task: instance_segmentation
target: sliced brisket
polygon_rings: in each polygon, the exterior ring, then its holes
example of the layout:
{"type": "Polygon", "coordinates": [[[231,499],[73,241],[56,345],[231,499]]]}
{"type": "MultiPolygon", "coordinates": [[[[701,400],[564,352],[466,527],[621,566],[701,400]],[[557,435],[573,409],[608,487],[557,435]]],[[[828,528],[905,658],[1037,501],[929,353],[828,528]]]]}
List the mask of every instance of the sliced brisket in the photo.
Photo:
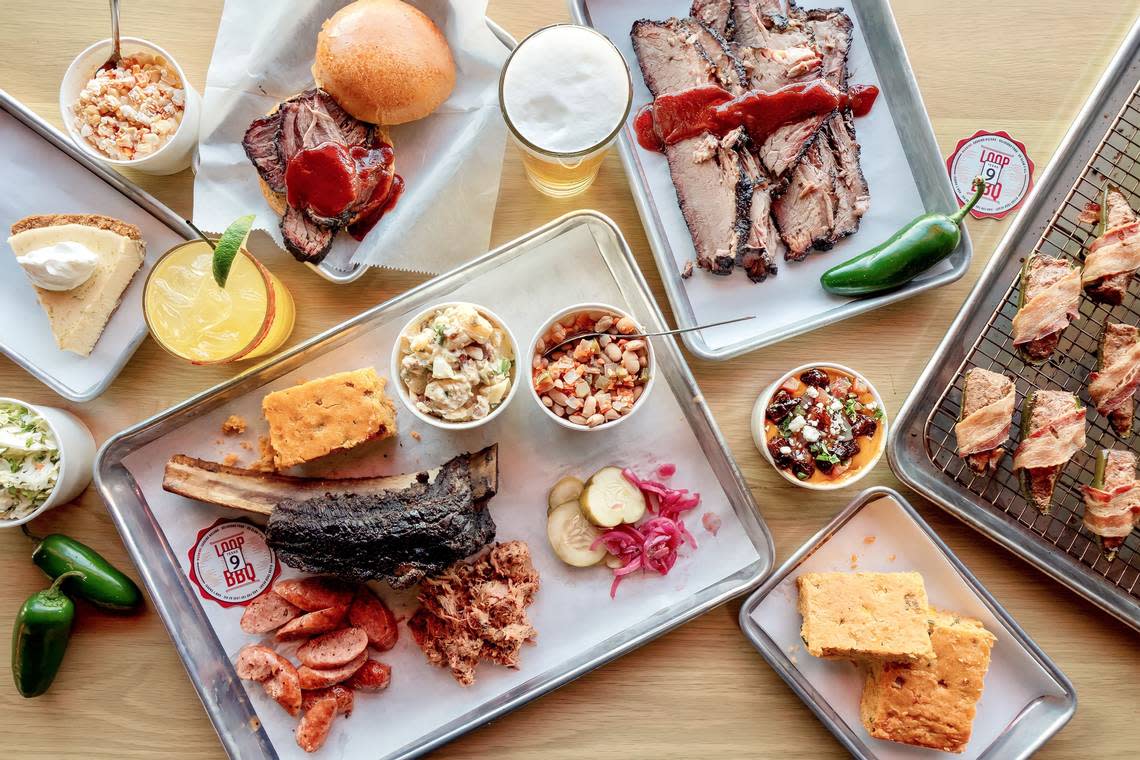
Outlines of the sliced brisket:
{"type": "Polygon", "coordinates": [[[834,223],[830,238],[832,243],[857,232],[862,217],[870,205],[870,192],[860,163],[860,147],[855,137],[853,117],[849,109],[845,109],[843,113],[834,113],[826,126],[828,140],[836,160],[837,180],[835,184],[836,208],[834,223]]]}
{"type": "Polygon", "coordinates": [[[785,256],[788,260],[803,260],[813,246],[825,251],[832,246],[831,231],[834,225],[837,204],[834,189],[837,179],[837,171],[834,156],[826,139],[817,139],[812,143],[794,170],[785,191],[773,201],[774,217],[782,238],[788,249],[785,256]]]}
{"type": "Polygon", "coordinates": [[[744,239],[737,252],[736,265],[744,269],[749,279],[754,282],[762,282],[767,276],[776,274],[777,268],[774,262],[785,250],[777,232],[771,216],[771,205],[770,184],[754,154],[748,151],[742,151],[742,164],[750,186],[750,198],[747,216],[747,225],[744,239]]]}
{"type": "Polygon", "coordinates": [[[789,10],[790,2],[786,0],[732,0],[731,21],[735,31],[733,41],[742,46],[765,46],[772,35],[780,33],[789,25],[789,10]]]}
{"type": "Polygon", "coordinates": [[[690,16],[722,37],[726,40],[732,40],[735,30],[732,12],[732,0],[693,0],[690,10],[690,16]]]}
{"type": "MultiPolygon", "coordinates": [[[[698,265],[716,274],[729,274],[734,266],[738,248],[746,232],[748,205],[751,201],[751,186],[743,170],[737,148],[742,132],[735,132],[722,139],[708,133],[666,147],[665,153],[680,206],[694,243],[698,265]]],[[[634,23],[631,33],[634,48],[647,85],[655,97],[661,94],[717,82],[715,65],[708,54],[696,43],[691,28],[696,22],[672,19],[662,22],[642,20],[634,23]]]]}
{"type": "Polygon", "coordinates": [[[286,193],[286,174],[292,159],[301,151],[333,143],[357,154],[352,156],[357,171],[351,175],[353,201],[333,218],[323,216],[310,208],[297,209],[289,205],[280,223],[285,246],[298,260],[317,263],[328,253],[336,231],[371,211],[375,204],[384,202],[393,177],[391,148],[375,146],[376,127],[351,117],[327,92],[320,89],[310,89],[282,103],[272,115],[254,120],[244,135],[243,148],[261,177],[273,192],[286,193]]]}
{"type": "Polygon", "coordinates": [[[713,67],[713,73],[717,83],[734,96],[739,95],[748,89],[750,82],[750,77],[744,65],[731,49],[729,43],[718,33],[708,26],[701,23],[695,19],[691,18],[679,22],[689,34],[689,39],[693,41],[713,67]]]}
{"type": "Polygon", "coordinates": [[[702,49],[688,39],[689,35],[684,23],[676,19],[664,21],[640,20],[634,23],[631,32],[632,43],[646,84],[653,96],[716,83],[715,66],[702,49]]]}
{"type": "Polygon", "coordinates": [[[281,193],[285,191],[285,171],[286,165],[280,154],[278,138],[282,120],[280,110],[276,110],[268,116],[257,119],[251,124],[243,137],[242,146],[248,158],[254,165],[260,177],[273,192],[281,193]]]}
{"type": "Polygon", "coordinates": [[[327,142],[339,142],[342,138],[340,128],[337,122],[329,113],[322,100],[331,98],[321,90],[313,89],[283,103],[279,109],[282,115],[280,142],[281,155],[286,165],[293,156],[302,149],[313,148],[327,142]]]}
{"type": "Polygon", "coordinates": [[[281,221],[281,231],[286,249],[299,261],[316,263],[323,259],[329,251],[336,232],[335,228],[319,225],[308,218],[305,213],[291,206],[287,206],[281,221]]]}

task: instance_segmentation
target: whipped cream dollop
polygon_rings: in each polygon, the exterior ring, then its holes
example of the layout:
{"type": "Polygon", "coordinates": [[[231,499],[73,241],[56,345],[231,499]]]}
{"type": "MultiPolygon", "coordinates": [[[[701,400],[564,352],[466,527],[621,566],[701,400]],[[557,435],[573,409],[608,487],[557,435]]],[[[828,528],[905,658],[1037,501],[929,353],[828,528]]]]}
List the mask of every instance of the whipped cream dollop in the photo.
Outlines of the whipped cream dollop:
{"type": "Polygon", "coordinates": [[[53,291],[68,291],[80,286],[90,279],[98,265],[100,259],[96,253],[84,245],[73,241],[62,241],[51,245],[31,250],[25,254],[17,257],[17,262],[22,266],[31,282],[42,289],[53,291]]]}

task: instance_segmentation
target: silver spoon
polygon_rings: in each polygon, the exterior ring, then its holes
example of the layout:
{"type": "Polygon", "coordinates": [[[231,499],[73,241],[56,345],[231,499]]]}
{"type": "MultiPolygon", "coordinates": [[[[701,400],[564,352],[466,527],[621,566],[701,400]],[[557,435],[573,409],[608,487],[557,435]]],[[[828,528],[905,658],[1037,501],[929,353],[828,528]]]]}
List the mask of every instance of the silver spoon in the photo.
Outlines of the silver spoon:
{"type": "Polygon", "coordinates": [[[110,4],[112,27],[112,42],[113,48],[112,53],[106,62],[99,67],[99,70],[108,70],[116,67],[121,59],[121,50],[119,20],[119,0],[110,0],[110,4]]]}
{"type": "Polygon", "coordinates": [[[645,338],[671,335],[698,330],[755,319],[755,316],[746,316],[702,325],[659,332],[645,333],[623,334],[616,336],[610,333],[589,332],[576,335],[565,340],[547,349],[540,355],[544,358],[565,345],[584,339],[606,335],[628,339],[633,338],[645,338]]]}

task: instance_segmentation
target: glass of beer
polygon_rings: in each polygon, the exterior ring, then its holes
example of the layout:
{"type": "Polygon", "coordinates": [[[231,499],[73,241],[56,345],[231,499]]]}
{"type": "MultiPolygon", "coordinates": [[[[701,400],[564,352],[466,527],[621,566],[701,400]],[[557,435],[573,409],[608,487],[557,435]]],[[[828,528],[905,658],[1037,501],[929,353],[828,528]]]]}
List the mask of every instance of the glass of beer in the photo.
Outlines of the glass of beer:
{"type": "Polygon", "coordinates": [[[553,197],[569,197],[584,191],[594,182],[607,149],[616,138],[631,110],[633,88],[630,72],[619,50],[603,35],[587,27],[561,23],[540,29],[524,39],[509,56],[502,70],[499,87],[500,106],[505,121],[521,153],[529,182],[538,190],[553,197]]]}
{"type": "Polygon", "coordinates": [[[157,343],[169,352],[195,364],[216,364],[263,357],[279,348],[292,332],[295,319],[294,300],[284,284],[242,247],[235,258],[224,288],[218,286],[212,273],[213,249],[205,240],[197,240],[178,245],[162,256],[152,268],[145,285],[143,301],[145,321],[157,343]]]}

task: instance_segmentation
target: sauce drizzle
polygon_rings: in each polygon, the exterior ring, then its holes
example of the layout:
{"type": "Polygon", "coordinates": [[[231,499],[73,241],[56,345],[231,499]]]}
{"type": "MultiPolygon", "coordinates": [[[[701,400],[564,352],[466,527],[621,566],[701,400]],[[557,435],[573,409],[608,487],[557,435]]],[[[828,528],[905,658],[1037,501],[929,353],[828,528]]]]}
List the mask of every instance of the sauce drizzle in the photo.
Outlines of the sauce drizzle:
{"type": "Polygon", "coordinates": [[[871,109],[880,91],[873,85],[854,85],[846,92],[841,91],[822,78],[806,82],[790,84],[772,91],[751,90],[735,98],[720,86],[707,85],[661,95],[640,109],[634,120],[634,128],[639,144],[647,150],[661,152],[664,147],[709,132],[719,137],[743,126],[755,143],[760,143],[782,126],[825,115],[838,108],[850,107],[854,116],[865,116],[871,109]]]}
{"type": "Polygon", "coordinates": [[[296,208],[307,208],[317,215],[333,220],[349,214],[353,220],[347,231],[360,241],[387,212],[394,207],[404,188],[404,179],[394,173],[394,149],[378,138],[369,147],[356,146],[349,148],[335,142],[328,142],[298,152],[290,161],[286,170],[286,187],[288,203],[296,208]],[[372,188],[367,200],[360,204],[358,194],[368,187],[372,188]]]}

